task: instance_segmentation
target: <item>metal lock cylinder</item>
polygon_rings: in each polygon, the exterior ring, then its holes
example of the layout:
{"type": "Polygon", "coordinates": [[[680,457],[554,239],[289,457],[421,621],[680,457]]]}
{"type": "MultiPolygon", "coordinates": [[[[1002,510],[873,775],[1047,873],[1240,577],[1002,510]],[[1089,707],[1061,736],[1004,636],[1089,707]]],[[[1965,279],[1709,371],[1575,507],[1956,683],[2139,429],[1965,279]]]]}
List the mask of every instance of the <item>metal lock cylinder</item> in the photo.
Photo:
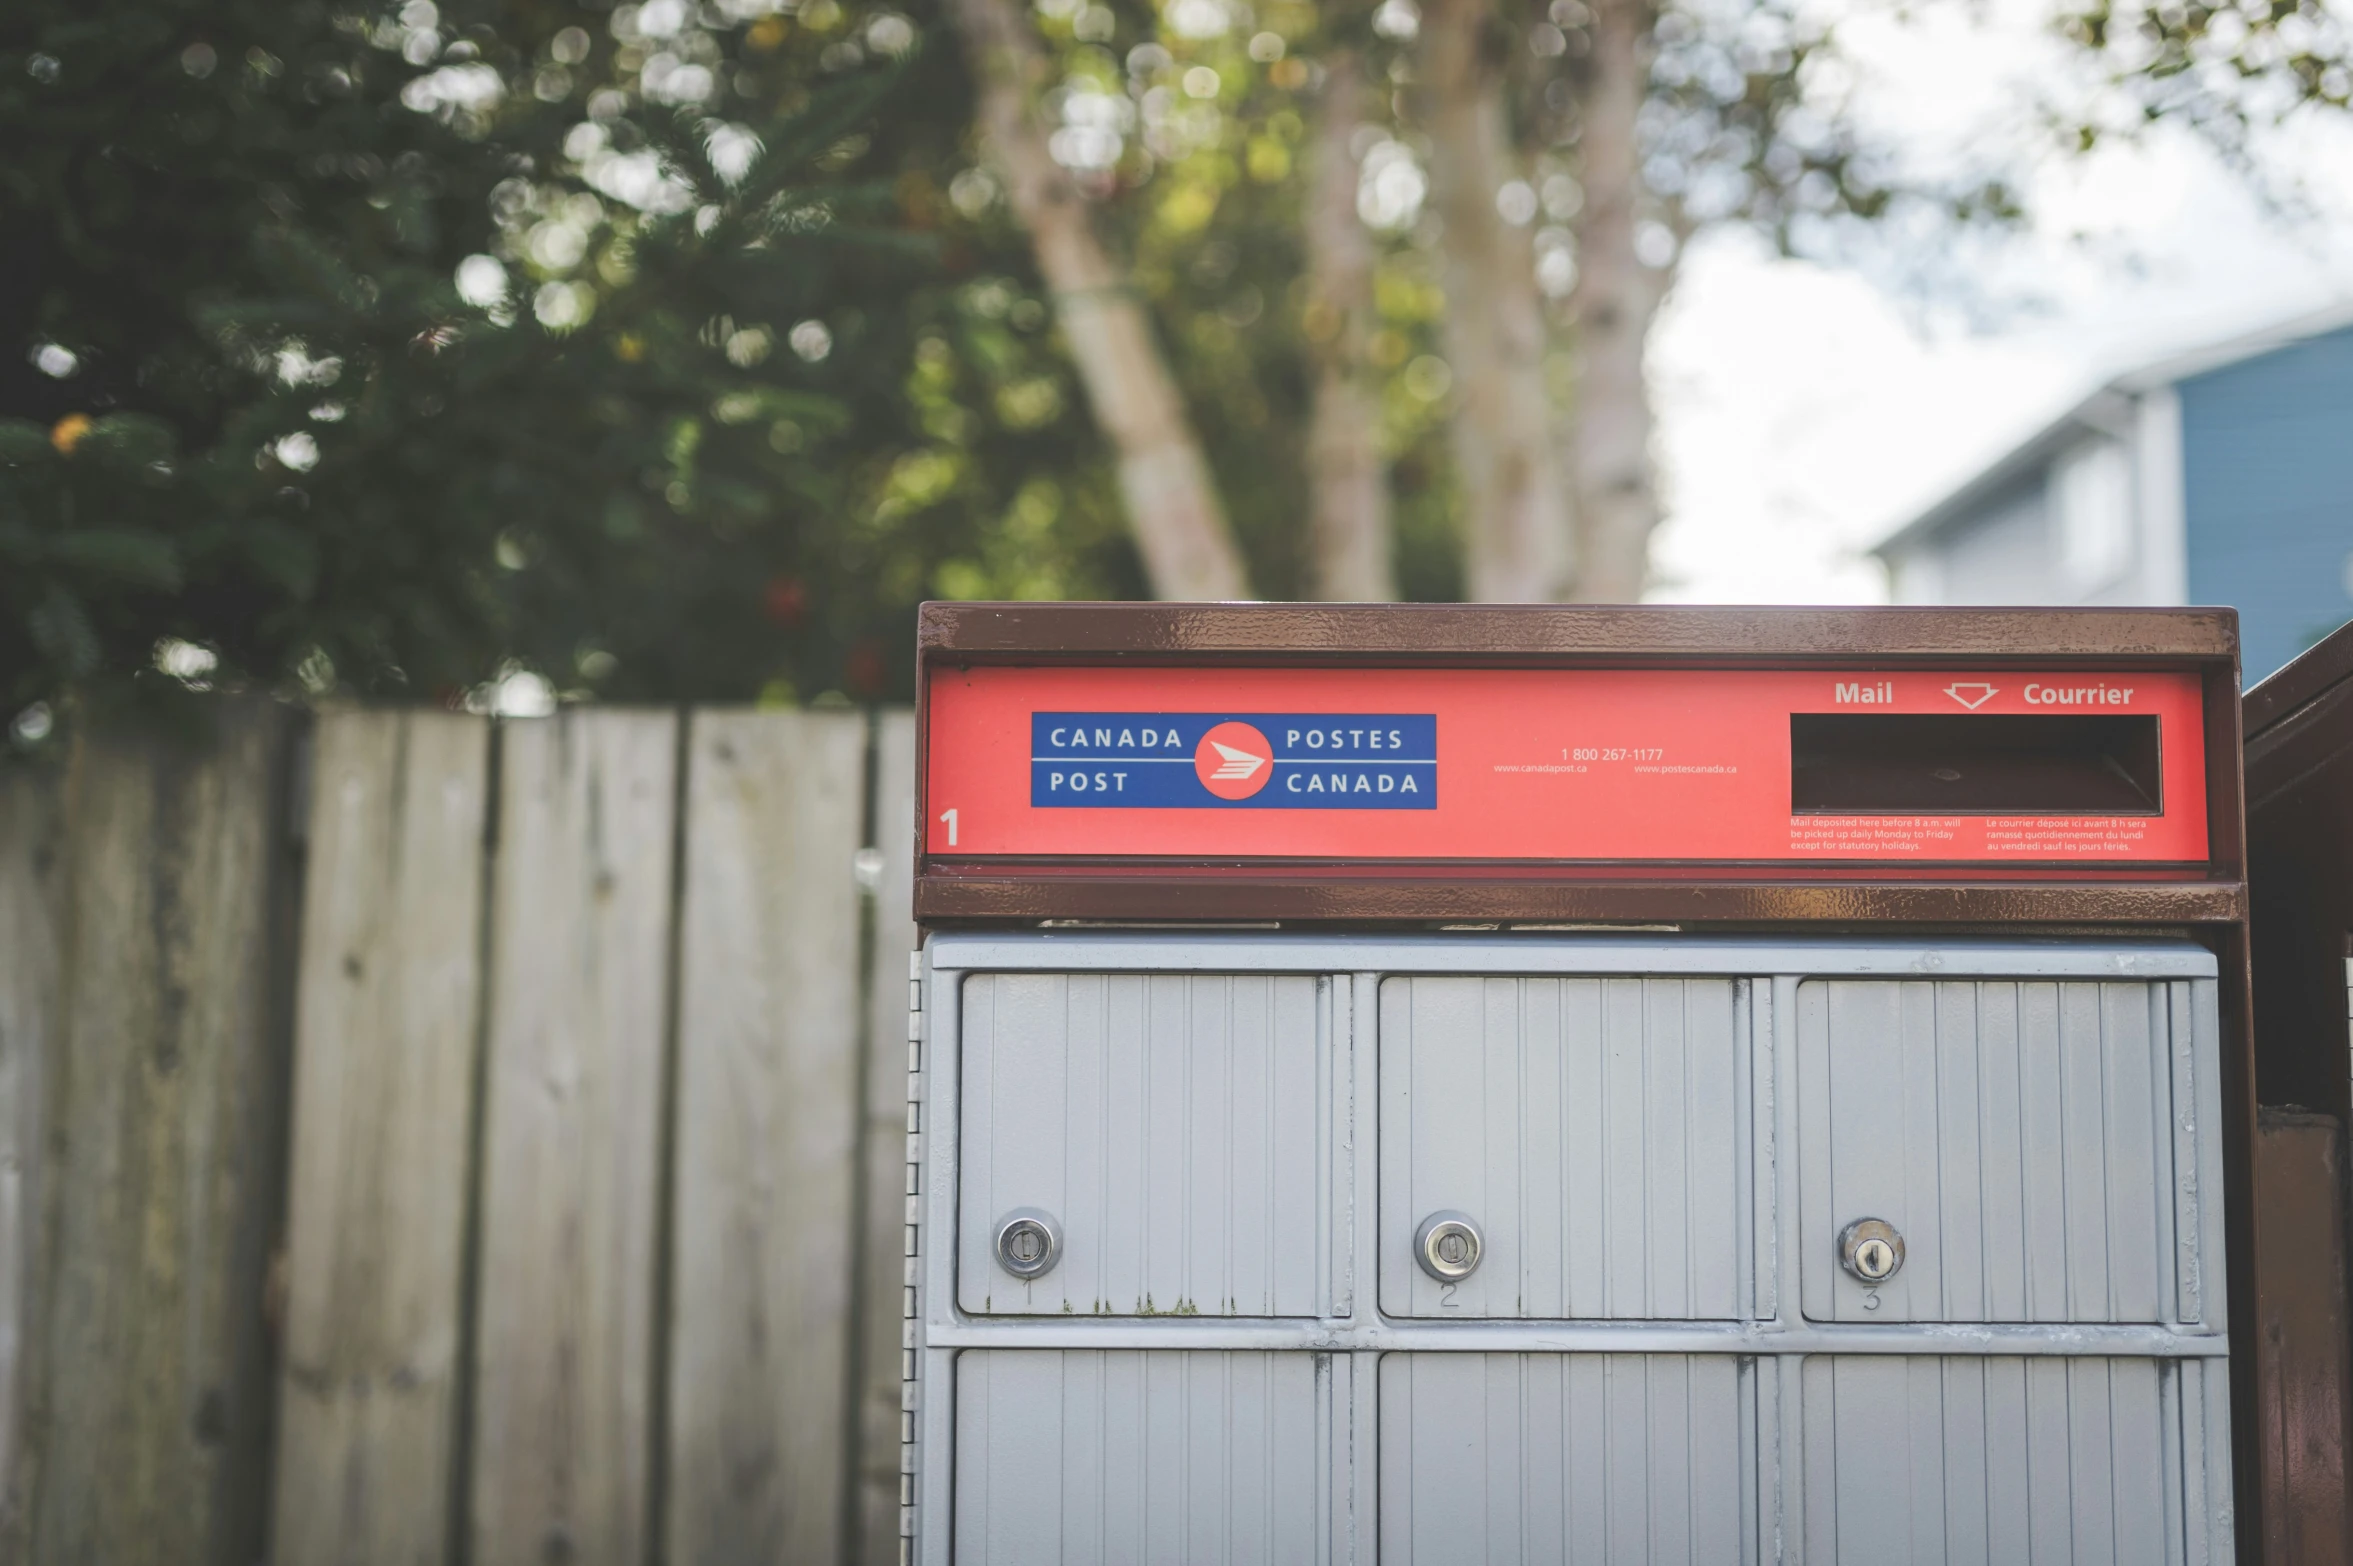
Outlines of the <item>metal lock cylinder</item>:
{"type": "Polygon", "coordinates": [[[1050,1272],[1058,1262],[1062,1248],[1062,1231],[1056,1218],[1040,1209],[1022,1208],[1005,1213],[995,1225],[994,1251],[999,1264],[1008,1272],[1027,1281],[1050,1272]]]}
{"type": "Polygon", "coordinates": [[[1884,1283],[1900,1269],[1905,1259],[1905,1243],[1900,1233],[1892,1224],[1878,1218],[1865,1218],[1849,1223],[1839,1237],[1839,1254],[1842,1267],[1860,1282],[1872,1286],[1884,1283]]]}
{"type": "Polygon", "coordinates": [[[1442,1283],[1456,1283],[1470,1276],[1478,1268],[1483,1252],[1483,1235],[1477,1223],[1467,1215],[1456,1211],[1440,1211],[1427,1216],[1415,1236],[1415,1257],[1424,1273],[1442,1283]]]}

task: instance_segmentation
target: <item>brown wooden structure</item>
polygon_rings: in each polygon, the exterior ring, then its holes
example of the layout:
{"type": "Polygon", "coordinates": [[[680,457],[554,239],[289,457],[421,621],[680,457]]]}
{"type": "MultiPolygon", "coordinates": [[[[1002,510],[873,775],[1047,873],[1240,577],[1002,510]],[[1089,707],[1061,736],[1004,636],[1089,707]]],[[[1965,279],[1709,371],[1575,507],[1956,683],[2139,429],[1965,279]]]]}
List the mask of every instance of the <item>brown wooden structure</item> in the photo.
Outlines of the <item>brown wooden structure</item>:
{"type": "Polygon", "coordinates": [[[2257,1093],[2262,1106],[2256,1170],[2262,1275],[2261,1367],[2268,1560],[2337,1563],[2353,1558],[2353,1503],[2348,1500],[2345,1459],[2353,1443],[2353,1341],[2349,1341],[2344,1140],[2353,1090],[2348,1049],[2353,1040],[2353,627],[2342,628],[2248,693],[2246,762],[2257,1093]]]}

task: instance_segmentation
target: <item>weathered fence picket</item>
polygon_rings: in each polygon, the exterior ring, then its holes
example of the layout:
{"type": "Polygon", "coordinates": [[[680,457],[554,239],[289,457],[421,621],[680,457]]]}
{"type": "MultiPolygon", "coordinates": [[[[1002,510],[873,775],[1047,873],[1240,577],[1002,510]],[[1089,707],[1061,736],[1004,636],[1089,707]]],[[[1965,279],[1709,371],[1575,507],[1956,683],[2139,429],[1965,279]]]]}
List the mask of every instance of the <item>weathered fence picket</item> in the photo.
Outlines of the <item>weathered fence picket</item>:
{"type": "Polygon", "coordinates": [[[33,1478],[24,1442],[31,1346],[37,1338],[35,1249],[39,1225],[43,1068],[52,1048],[61,976],[62,834],[58,781],[51,769],[0,768],[0,1561],[22,1559],[33,1478]]]}
{"type": "Polygon", "coordinates": [[[220,703],[215,735],[195,745],[84,727],[65,767],[0,764],[0,1560],[337,1565],[880,1566],[897,1559],[906,999],[915,738],[909,713],[579,710],[541,721],[343,706],[316,715],[259,701],[220,703]]]}
{"type": "Polygon", "coordinates": [[[667,1554],[671,1566],[729,1566],[752,1561],[821,1562],[840,1559],[850,1489],[850,1309],[857,1276],[853,1202],[861,936],[854,854],[862,839],[867,724],[855,714],[696,713],[692,719],[681,941],[673,1222],[667,1554]]]}
{"type": "Polygon", "coordinates": [[[280,1566],[442,1561],[450,1551],[470,1176],[482,970],[482,899],[490,726],[450,713],[345,710],[324,713],[317,729],[299,982],[288,1228],[289,1267],[272,1560],[280,1566]]]}
{"type": "Polygon", "coordinates": [[[647,1558],[653,1373],[679,719],[674,714],[590,710],[503,730],[492,901],[471,1480],[472,1560],[630,1566],[647,1558]]]}
{"type": "MultiPolygon", "coordinates": [[[[254,701],[217,708],[212,733],[167,737],[98,730],[78,746],[64,786],[50,938],[29,934],[29,951],[54,953],[56,978],[45,999],[34,981],[31,1009],[49,1008],[48,1028],[10,1041],[11,1069],[39,1077],[39,1217],[23,1254],[34,1297],[24,1349],[23,1473],[32,1480],[16,1545],[32,1561],[246,1563],[263,1548],[271,1382],[261,1298],[283,1185],[285,1034],[274,967],[280,911],[285,709],[254,701]]],[[[29,912],[21,891],[10,919],[29,912]]]]}

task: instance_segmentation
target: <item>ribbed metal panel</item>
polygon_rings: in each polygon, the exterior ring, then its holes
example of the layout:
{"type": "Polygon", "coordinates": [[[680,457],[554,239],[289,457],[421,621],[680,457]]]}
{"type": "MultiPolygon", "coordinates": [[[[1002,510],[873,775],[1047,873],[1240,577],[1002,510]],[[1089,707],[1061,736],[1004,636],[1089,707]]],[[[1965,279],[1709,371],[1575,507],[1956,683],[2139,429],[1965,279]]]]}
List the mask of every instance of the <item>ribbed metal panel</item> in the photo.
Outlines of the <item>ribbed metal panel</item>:
{"type": "Polygon", "coordinates": [[[962,1057],[964,1078],[958,1297],[968,1312],[1007,1314],[1308,1316],[1322,1311],[1331,1287],[1329,1118],[1334,1095],[1320,980],[1295,976],[1039,974],[976,975],[964,983],[962,1057]],[[1044,1277],[1027,1284],[998,1266],[991,1250],[994,1219],[1023,1206],[1052,1213],[1065,1229],[1063,1260],[1044,1277]]]}
{"type": "Polygon", "coordinates": [[[1753,1419],[1744,1415],[1739,1361],[1713,1356],[1400,1353],[1380,1360],[1380,1546],[1382,1566],[1516,1566],[1539,1562],[1573,1566],[1727,1566],[1756,1558],[1753,1419]]]}
{"type": "Polygon", "coordinates": [[[1762,1563],[1938,1562],[2217,1566],[2234,1559],[2228,1360],[2223,1354],[2220,1041],[2210,954],[2178,943],[1898,944],[1592,940],[1066,937],[1056,932],[990,944],[988,961],[926,985],[918,1251],[909,1335],[910,1557],[929,1566],[1016,1562],[1762,1563]],[[1065,1228],[1061,1266],[1025,1288],[990,1253],[992,1220],[1015,1206],[1047,1209],[1065,1228]],[[1469,1212],[1486,1233],[1484,1264],[1446,1291],[1412,1263],[1414,1228],[1434,1209],[1469,1212]],[[1873,1294],[1838,1269],[1838,1229],[1866,1215],[1895,1222],[1907,1240],[1905,1267],[1873,1294]],[[1349,1281],[1368,1262],[1380,1276],[1377,1298],[1349,1281]]]}
{"type": "Polygon", "coordinates": [[[955,1559],[959,1566],[1309,1566],[1333,1557],[1335,1428],[1334,1362],[1327,1356],[1230,1352],[975,1350],[956,1360],[955,1559]]]}
{"type": "Polygon", "coordinates": [[[1913,1566],[2138,1566],[2230,1559],[2229,1497],[2208,1495],[2205,1474],[2210,1440],[2207,1363],[2086,1358],[1912,1357],[1874,1356],[1811,1357],[1802,1362],[1801,1528],[1806,1562],[1913,1566]]]}
{"type": "Polygon", "coordinates": [[[1808,1318],[1839,1321],[2156,1322],[2197,1297],[2177,1289],[2172,1199],[2177,1142],[2194,1149],[2199,1118],[2188,1104],[2176,1124],[2167,986],[2144,983],[1895,982],[1824,980],[1799,987],[1803,1309],[1808,1318]],[[1908,1255],[1899,1273],[1873,1291],[1845,1275],[1837,1263],[1838,1234],[1849,1221],[1884,1218],[1903,1233],[1908,1255]]]}
{"type": "Polygon", "coordinates": [[[1397,977],[1381,985],[1381,1302],[1392,1314],[1472,1318],[1727,1319],[1741,1313],[1743,1102],[1734,983],[1724,979],[1397,977]],[[1412,1237],[1425,1215],[1445,1208],[1469,1213],[1485,1230],[1486,1254],[1474,1276],[1450,1288],[1430,1280],[1411,1260],[1412,1237]]]}

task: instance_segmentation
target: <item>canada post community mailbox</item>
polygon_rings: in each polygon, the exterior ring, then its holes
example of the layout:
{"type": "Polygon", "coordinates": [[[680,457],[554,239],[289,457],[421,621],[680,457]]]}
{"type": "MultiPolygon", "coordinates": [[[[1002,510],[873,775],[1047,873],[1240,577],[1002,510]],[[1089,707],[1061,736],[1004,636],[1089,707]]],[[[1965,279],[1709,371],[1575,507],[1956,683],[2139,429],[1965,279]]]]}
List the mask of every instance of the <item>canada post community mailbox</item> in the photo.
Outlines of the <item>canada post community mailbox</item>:
{"type": "Polygon", "coordinates": [[[1608,610],[1345,606],[929,605],[923,613],[906,1273],[904,1556],[931,1566],[1107,1562],[2219,1563],[2241,1557],[2258,1497],[2231,1433],[2257,1422],[2231,1335],[2246,1288],[2248,1073],[2235,629],[2228,611],[2067,612],[1608,610]]]}

